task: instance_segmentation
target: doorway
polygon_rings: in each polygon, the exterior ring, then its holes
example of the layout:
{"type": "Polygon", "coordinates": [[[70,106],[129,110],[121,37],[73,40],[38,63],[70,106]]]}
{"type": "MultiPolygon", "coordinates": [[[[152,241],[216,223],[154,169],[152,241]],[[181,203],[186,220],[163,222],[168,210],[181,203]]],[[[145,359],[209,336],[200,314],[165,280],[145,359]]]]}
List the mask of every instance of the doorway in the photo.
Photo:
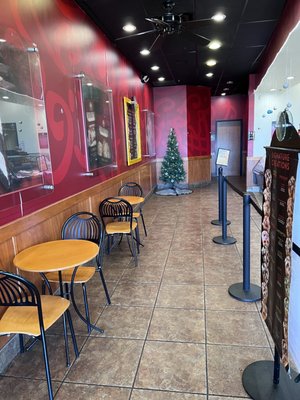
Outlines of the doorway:
{"type": "MultiPolygon", "coordinates": [[[[226,149],[230,150],[229,162],[227,167],[223,167],[223,172],[225,176],[242,176],[242,120],[225,120],[223,121],[216,121],[216,152],[220,148],[226,149]]],[[[216,175],[217,173],[217,164],[216,166],[216,175]]]]}

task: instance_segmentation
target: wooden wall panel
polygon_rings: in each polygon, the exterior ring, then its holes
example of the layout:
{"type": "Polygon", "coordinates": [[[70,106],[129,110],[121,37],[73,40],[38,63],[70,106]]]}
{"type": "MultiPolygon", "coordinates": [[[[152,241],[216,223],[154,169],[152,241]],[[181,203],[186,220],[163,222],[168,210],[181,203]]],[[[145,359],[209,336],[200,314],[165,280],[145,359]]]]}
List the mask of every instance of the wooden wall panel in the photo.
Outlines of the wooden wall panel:
{"type": "Polygon", "coordinates": [[[191,184],[200,184],[206,182],[210,182],[211,178],[210,156],[200,156],[196,157],[190,157],[188,160],[188,183],[191,184]]]}
{"type": "MultiPolygon", "coordinates": [[[[192,185],[199,184],[211,181],[211,177],[210,156],[196,156],[194,157],[182,157],[184,166],[186,173],[186,180],[183,182],[192,185]]],[[[161,168],[161,166],[163,159],[158,159],[156,165],[157,182],[163,183],[159,179],[161,168]]]]}

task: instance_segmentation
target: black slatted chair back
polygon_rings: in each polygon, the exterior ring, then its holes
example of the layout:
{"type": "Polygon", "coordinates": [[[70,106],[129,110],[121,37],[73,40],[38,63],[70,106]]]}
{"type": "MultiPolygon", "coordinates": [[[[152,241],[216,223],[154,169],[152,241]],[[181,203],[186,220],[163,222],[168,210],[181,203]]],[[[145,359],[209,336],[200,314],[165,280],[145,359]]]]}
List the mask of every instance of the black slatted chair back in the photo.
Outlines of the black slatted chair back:
{"type": "Polygon", "coordinates": [[[132,231],[132,225],[133,209],[130,203],[123,199],[118,197],[110,197],[105,199],[100,203],[99,208],[99,212],[100,216],[103,226],[105,226],[107,218],[115,219],[119,219],[126,220],[130,222],[130,228],[132,231]]]}
{"type": "Polygon", "coordinates": [[[134,196],[143,197],[143,192],[142,188],[138,183],[134,182],[127,182],[121,186],[118,192],[119,197],[120,196],[124,195],[125,196],[134,196]]]}
{"type": "Polygon", "coordinates": [[[0,270],[0,306],[34,306],[40,308],[41,301],[39,292],[35,285],[26,279],[18,275],[10,273],[9,272],[0,270]]]}
{"type": "Polygon", "coordinates": [[[102,238],[102,227],[99,220],[97,216],[92,213],[88,212],[77,212],[69,217],[64,223],[62,227],[61,234],[62,239],[78,239],[87,240],[95,243],[100,246],[102,238]]]}

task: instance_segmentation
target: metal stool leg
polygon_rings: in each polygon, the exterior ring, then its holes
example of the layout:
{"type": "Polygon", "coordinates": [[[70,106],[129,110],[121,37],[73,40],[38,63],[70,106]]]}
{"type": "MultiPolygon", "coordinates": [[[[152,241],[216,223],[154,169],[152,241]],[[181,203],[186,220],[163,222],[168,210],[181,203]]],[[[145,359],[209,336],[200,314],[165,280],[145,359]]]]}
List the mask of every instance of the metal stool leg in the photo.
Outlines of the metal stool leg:
{"type": "Polygon", "coordinates": [[[89,310],[87,294],[86,289],[86,285],[84,284],[82,284],[82,288],[84,300],[85,314],[86,314],[87,326],[88,334],[92,333],[91,332],[91,326],[89,310]]]}

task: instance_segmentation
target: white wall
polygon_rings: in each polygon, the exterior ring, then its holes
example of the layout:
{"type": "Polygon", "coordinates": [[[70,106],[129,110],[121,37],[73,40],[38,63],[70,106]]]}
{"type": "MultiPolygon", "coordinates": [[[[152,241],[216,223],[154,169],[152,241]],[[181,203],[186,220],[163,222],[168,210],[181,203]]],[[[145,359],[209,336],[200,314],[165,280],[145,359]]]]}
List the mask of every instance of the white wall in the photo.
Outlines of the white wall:
{"type": "Polygon", "coordinates": [[[264,146],[269,146],[273,132],[272,125],[273,122],[273,128],[278,116],[278,114],[287,108],[291,113],[293,117],[293,125],[298,130],[300,126],[300,83],[286,89],[280,89],[275,92],[262,92],[258,89],[255,93],[254,129],[255,133],[253,152],[254,156],[265,156],[264,146]],[[272,114],[268,114],[267,110],[272,110],[272,114]]]}

